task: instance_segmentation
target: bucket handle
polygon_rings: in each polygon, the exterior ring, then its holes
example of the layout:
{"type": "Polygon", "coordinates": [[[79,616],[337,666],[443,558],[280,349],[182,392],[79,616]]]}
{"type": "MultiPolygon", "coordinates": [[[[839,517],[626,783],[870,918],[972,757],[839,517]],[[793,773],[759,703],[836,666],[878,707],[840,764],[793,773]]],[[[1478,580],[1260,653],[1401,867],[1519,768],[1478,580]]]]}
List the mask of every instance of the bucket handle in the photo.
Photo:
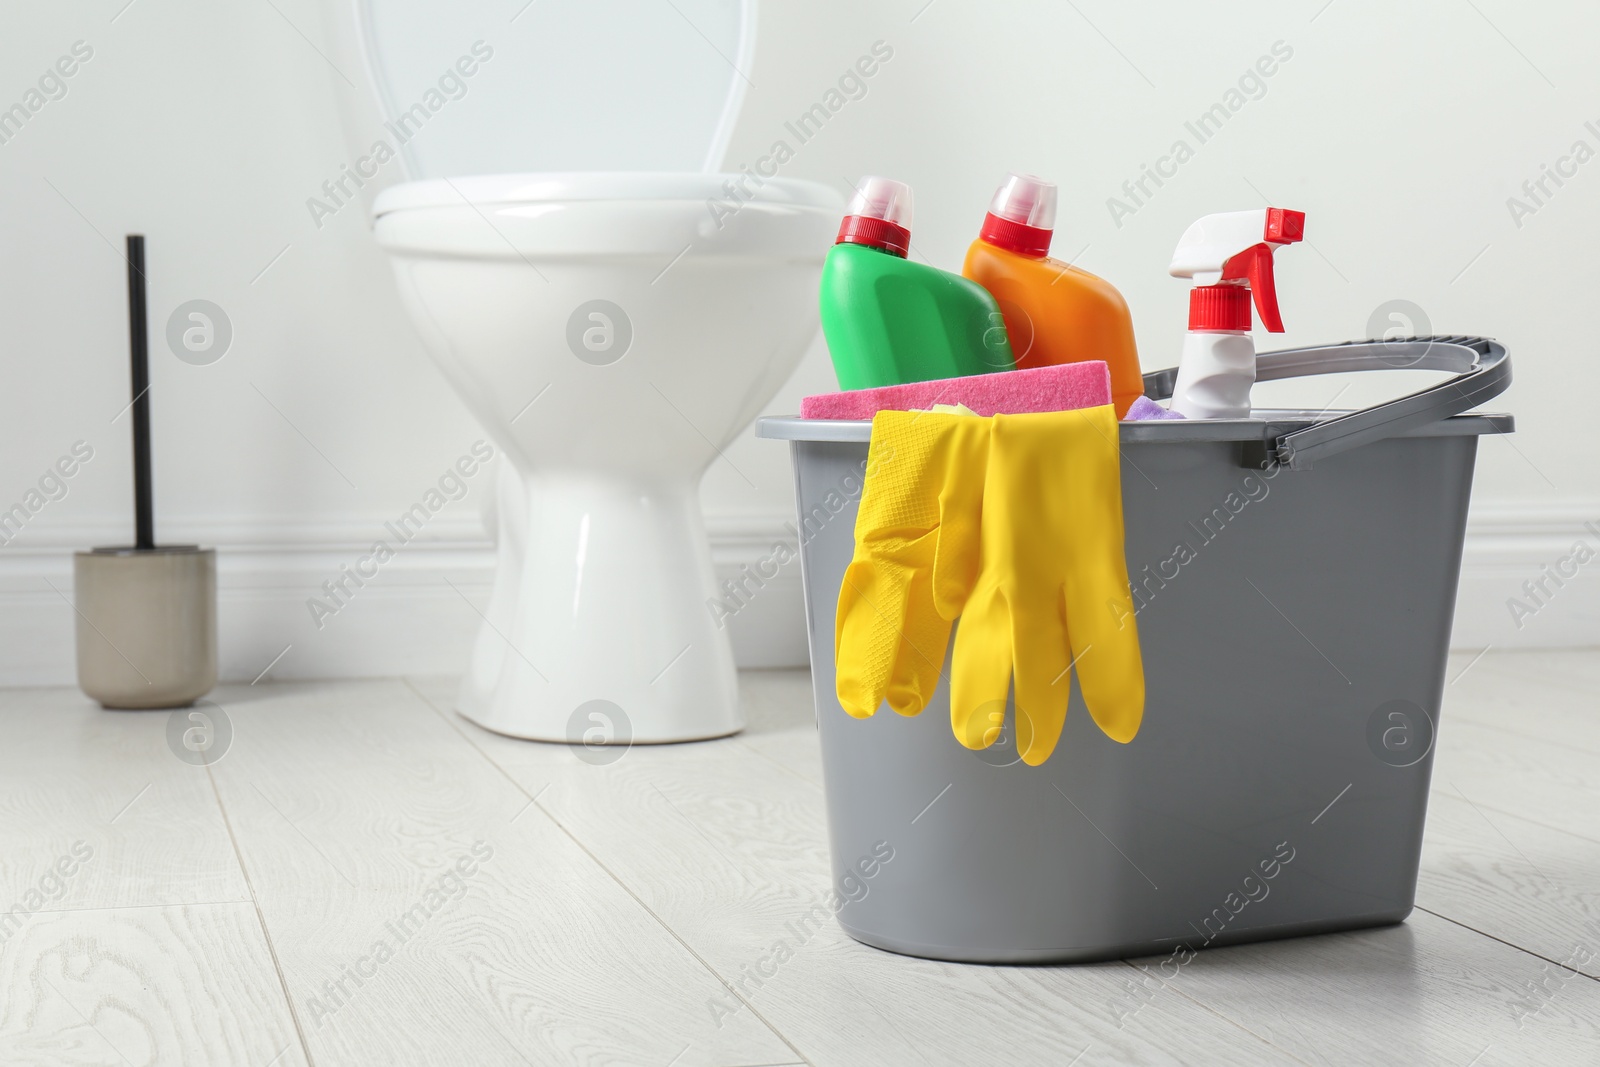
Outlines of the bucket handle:
{"type": "MultiPolygon", "coordinates": [[[[1405,433],[1461,413],[1502,393],[1511,381],[1511,366],[1505,346],[1487,338],[1452,335],[1384,340],[1370,340],[1261,353],[1256,360],[1256,381],[1268,381],[1332,373],[1394,369],[1419,369],[1451,372],[1455,376],[1413,394],[1286,433],[1269,444],[1267,457],[1285,469],[1308,470],[1318,461],[1352,448],[1405,433]]],[[[1155,400],[1170,399],[1177,378],[1176,367],[1144,374],[1145,394],[1155,400]]]]}

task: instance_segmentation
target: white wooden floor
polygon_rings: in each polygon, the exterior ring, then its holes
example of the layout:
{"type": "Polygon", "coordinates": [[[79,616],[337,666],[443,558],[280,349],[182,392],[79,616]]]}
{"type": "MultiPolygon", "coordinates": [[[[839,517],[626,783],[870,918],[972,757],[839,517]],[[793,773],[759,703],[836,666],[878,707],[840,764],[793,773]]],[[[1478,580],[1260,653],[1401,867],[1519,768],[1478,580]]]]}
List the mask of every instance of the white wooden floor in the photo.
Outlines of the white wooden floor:
{"type": "Polygon", "coordinates": [[[702,744],[635,748],[611,766],[589,766],[566,749],[491,736],[451,714],[449,681],[403,680],[225,688],[214,695],[235,730],[227,755],[211,769],[183,764],[167,745],[167,713],[102,713],[74,690],[0,691],[0,1064],[390,1065],[411,1064],[869,1065],[888,1064],[1600,1064],[1600,653],[1501,654],[1452,662],[1416,913],[1396,928],[1207,951],[1119,1026],[1136,972],[1127,962],[1055,968],[985,968],[897,958],[825,930],[741,1001],[728,992],[787,924],[821,898],[829,881],[819,758],[805,673],[765,671],[741,678],[752,727],[740,737],[702,744]]]}

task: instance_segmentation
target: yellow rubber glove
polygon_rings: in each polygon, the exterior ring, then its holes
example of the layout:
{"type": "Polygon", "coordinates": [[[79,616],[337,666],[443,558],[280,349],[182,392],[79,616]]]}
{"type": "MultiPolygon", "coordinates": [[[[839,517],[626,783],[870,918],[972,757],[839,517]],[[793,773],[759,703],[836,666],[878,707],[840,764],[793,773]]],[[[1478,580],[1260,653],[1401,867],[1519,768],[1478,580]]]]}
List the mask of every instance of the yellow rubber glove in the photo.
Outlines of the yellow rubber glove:
{"type": "Polygon", "coordinates": [[[1125,560],[1117,424],[1111,405],[1063,412],[994,416],[982,513],[982,565],[956,634],[951,683],[952,725],[957,739],[968,748],[985,749],[999,733],[1005,700],[1013,678],[1017,744],[1023,762],[1036,767],[1048,758],[1059,739],[1067,710],[1071,665],[1076,664],[1085,704],[1096,723],[1110,738],[1126,744],[1138,732],[1144,704],[1144,679],[1125,560]]]}
{"type": "Polygon", "coordinates": [[[857,719],[872,716],[885,698],[896,713],[915,716],[927,705],[941,675],[952,623],[960,613],[975,580],[979,558],[979,529],[990,420],[966,415],[881,411],[875,416],[862,495],[855,530],[855,551],[841,585],[836,618],[836,691],[842,707],[857,719]]]}

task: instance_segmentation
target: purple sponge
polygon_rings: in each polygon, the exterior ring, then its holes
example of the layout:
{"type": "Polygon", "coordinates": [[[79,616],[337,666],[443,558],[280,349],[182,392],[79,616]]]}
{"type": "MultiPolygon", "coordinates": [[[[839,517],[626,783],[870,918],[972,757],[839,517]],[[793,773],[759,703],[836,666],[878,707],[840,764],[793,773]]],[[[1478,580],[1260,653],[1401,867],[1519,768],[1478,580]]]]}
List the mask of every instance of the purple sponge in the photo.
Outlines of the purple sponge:
{"type": "Polygon", "coordinates": [[[1105,361],[1082,362],[808,396],[801,401],[802,419],[868,420],[881,410],[930,409],[936,404],[963,404],[979,416],[1057,411],[1109,405],[1112,401],[1108,367],[1105,361]]]}
{"type": "Polygon", "coordinates": [[[1181,414],[1167,409],[1145,396],[1138,396],[1128,410],[1122,421],[1172,420],[1185,418],[1181,414]]]}

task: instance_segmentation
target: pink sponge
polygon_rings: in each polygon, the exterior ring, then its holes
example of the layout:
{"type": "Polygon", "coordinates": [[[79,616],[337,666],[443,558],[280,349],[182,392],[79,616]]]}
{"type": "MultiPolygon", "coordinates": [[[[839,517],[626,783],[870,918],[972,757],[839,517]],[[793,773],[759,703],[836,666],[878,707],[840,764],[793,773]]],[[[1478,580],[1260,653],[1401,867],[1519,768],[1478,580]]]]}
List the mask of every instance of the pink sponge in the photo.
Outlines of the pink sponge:
{"type": "Polygon", "coordinates": [[[979,416],[1057,411],[1112,404],[1108,365],[1103,360],[1074,363],[808,396],[801,401],[802,419],[868,420],[881,410],[927,409],[936,404],[963,404],[979,416]]]}

